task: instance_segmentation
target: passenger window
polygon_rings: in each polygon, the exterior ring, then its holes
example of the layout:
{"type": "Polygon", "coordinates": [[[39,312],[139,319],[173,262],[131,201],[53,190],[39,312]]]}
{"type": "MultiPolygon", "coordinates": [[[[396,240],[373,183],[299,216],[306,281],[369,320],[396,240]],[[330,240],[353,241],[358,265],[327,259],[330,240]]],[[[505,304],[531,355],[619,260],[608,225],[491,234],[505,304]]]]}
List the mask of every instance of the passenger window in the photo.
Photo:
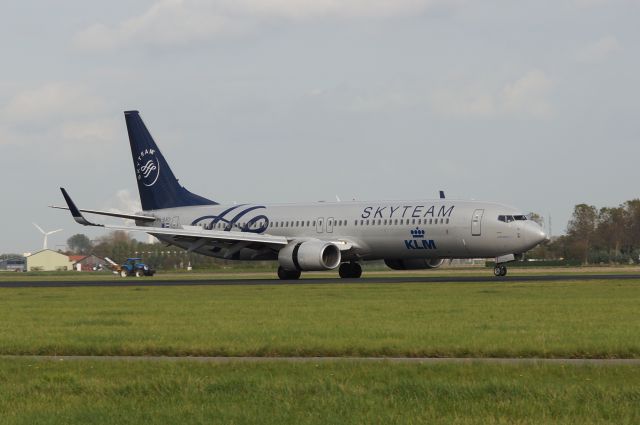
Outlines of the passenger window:
{"type": "Polygon", "coordinates": [[[429,223],[430,225],[433,224],[433,219],[429,219],[429,223]]]}
{"type": "Polygon", "coordinates": [[[366,225],[369,225],[369,220],[366,220],[366,225]]]}
{"type": "Polygon", "coordinates": [[[394,222],[395,225],[399,224],[398,223],[398,219],[395,219],[394,222]]]}
{"type": "Polygon", "coordinates": [[[414,219],[412,219],[412,224],[416,224],[416,220],[414,219]]]}
{"type": "Polygon", "coordinates": [[[446,224],[449,224],[449,218],[446,219],[446,224]]]}
{"type": "Polygon", "coordinates": [[[314,228],[316,226],[316,222],[314,219],[313,224],[314,228]]]}

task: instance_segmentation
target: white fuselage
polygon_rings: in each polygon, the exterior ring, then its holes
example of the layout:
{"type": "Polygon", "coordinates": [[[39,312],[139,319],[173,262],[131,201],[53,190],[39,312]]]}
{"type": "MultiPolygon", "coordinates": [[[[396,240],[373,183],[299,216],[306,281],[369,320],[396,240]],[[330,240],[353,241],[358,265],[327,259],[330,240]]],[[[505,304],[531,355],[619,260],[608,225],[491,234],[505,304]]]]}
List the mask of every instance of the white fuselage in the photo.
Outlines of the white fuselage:
{"type": "MultiPolygon", "coordinates": [[[[173,208],[144,212],[158,218],[151,226],[169,228],[185,228],[189,226],[199,226],[207,229],[235,232],[251,232],[285,237],[297,240],[317,239],[329,241],[343,241],[355,247],[344,255],[343,260],[412,259],[490,258],[510,254],[520,254],[532,248],[546,238],[544,231],[534,222],[526,219],[518,209],[495,203],[438,199],[417,201],[342,202],[324,202],[301,204],[245,204],[229,206],[216,205],[173,208]]],[[[275,259],[278,255],[268,251],[256,251],[248,247],[239,251],[234,259],[251,260],[275,259]]],[[[209,247],[195,251],[208,256],[224,257],[224,251],[209,247]]],[[[171,243],[186,249],[190,244],[172,240],[171,243]]],[[[169,240],[158,234],[161,240],[169,240]]]]}

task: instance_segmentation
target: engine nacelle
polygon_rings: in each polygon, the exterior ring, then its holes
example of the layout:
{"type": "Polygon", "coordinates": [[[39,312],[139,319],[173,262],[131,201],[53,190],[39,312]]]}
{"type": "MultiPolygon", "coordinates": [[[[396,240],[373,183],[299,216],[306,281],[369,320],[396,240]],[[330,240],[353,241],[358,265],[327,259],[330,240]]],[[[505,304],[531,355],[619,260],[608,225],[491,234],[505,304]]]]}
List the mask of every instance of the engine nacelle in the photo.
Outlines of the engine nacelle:
{"type": "Polygon", "coordinates": [[[288,270],[315,271],[331,270],[339,266],[341,262],[341,253],[338,247],[332,243],[315,239],[305,241],[293,241],[279,251],[278,258],[279,264],[284,268],[288,270]]]}
{"type": "Polygon", "coordinates": [[[394,270],[408,270],[429,269],[438,268],[444,263],[444,259],[413,259],[391,260],[385,259],[384,261],[386,265],[390,268],[394,270]]]}

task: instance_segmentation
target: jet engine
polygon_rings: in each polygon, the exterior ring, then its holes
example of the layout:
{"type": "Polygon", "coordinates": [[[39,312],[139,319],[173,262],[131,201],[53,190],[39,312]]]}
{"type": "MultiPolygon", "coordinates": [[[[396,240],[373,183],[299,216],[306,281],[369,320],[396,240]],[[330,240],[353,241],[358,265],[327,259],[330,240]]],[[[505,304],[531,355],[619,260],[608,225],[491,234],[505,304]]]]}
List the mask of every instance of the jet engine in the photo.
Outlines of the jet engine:
{"type": "Polygon", "coordinates": [[[304,241],[293,241],[279,251],[278,258],[279,263],[283,268],[288,270],[317,271],[329,270],[334,269],[340,265],[341,261],[341,253],[338,247],[332,243],[315,239],[304,241]]]}
{"type": "Polygon", "coordinates": [[[390,268],[394,270],[409,270],[428,269],[432,269],[440,267],[444,263],[444,259],[413,259],[391,260],[385,259],[384,261],[386,265],[390,268]]]}

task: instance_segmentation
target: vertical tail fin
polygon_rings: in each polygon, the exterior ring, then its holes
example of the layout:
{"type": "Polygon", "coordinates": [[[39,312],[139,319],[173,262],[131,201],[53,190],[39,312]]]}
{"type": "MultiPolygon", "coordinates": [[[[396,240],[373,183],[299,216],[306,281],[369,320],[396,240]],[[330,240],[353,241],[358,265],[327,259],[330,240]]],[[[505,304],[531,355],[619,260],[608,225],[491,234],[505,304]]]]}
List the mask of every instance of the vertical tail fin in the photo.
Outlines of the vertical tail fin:
{"type": "Polygon", "coordinates": [[[217,203],[213,201],[192,193],[180,185],[163,156],[141,118],[138,111],[124,111],[125,118],[141,202],[143,210],[150,210],[199,205],[216,205],[217,203]]]}

